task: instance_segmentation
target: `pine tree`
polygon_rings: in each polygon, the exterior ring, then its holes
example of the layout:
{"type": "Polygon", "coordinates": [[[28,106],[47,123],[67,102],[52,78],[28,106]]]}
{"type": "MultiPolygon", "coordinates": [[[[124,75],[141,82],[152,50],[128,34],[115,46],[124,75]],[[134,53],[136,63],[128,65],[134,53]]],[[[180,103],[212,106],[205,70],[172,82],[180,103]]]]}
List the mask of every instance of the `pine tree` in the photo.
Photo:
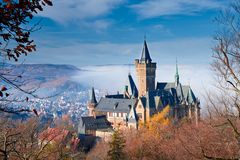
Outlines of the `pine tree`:
{"type": "Polygon", "coordinates": [[[110,150],[108,152],[108,158],[111,160],[121,160],[125,159],[125,155],[123,151],[123,149],[125,146],[125,141],[121,134],[119,130],[115,130],[112,136],[112,140],[109,142],[110,150]]]}

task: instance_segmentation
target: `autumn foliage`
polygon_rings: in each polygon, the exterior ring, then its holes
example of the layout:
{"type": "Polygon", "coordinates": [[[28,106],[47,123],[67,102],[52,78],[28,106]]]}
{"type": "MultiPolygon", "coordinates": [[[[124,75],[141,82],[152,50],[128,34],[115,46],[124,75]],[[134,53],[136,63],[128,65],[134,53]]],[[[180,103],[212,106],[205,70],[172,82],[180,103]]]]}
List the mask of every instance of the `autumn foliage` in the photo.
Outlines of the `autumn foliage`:
{"type": "Polygon", "coordinates": [[[1,59],[0,67],[1,65],[0,74],[0,82],[1,80],[0,88],[1,86],[0,95],[0,101],[2,104],[0,107],[0,112],[14,113],[25,112],[32,112],[38,116],[36,109],[29,109],[26,107],[22,107],[18,109],[13,109],[8,107],[7,104],[10,102],[17,102],[21,101],[28,102],[29,96],[38,97],[34,93],[37,88],[27,89],[23,87],[26,82],[22,78],[22,73],[14,73],[13,69],[9,69],[5,64],[7,60],[12,61],[10,60],[18,61],[21,55],[27,56],[30,52],[36,51],[36,45],[31,37],[32,32],[36,31],[40,29],[39,22],[33,24],[32,21],[33,17],[41,11],[43,11],[43,6],[52,6],[51,0],[2,0],[0,3],[0,61],[1,59]],[[10,89],[20,92],[26,95],[26,97],[20,100],[10,91],[10,89]]]}
{"type": "Polygon", "coordinates": [[[0,4],[0,53],[5,57],[3,58],[13,59],[17,61],[20,55],[27,55],[28,53],[36,50],[36,45],[33,43],[34,41],[30,39],[30,33],[36,30],[36,25],[32,26],[33,27],[27,26],[29,20],[33,18],[34,14],[37,14],[38,12],[43,10],[43,6],[48,5],[52,5],[52,2],[49,0],[16,0],[18,1],[12,0],[3,0],[0,4]]]}
{"type": "MultiPolygon", "coordinates": [[[[125,141],[125,146],[123,152],[127,160],[137,160],[141,159],[148,160],[187,160],[191,159],[195,160],[207,159],[232,160],[239,159],[240,155],[240,136],[239,132],[240,128],[240,121],[238,118],[222,117],[216,114],[211,117],[207,117],[201,120],[197,125],[194,121],[188,120],[189,121],[183,120],[176,123],[167,117],[169,110],[170,109],[166,107],[162,112],[152,117],[146,126],[142,126],[139,130],[127,129],[122,133],[125,141]]],[[[90,153],[91,157],[98,157],[95,159],[105,159],[107,154],[107,149],[102,150],[101,145],[97,145],[90,153]],[[98,153],[101,150],[101,156],[94,153],[98,153]]],[[[108,146],[108,142],[100,142],[106,146],[108,146]]]]}
{"type": "Polygon", "coordinates": [[[159,127],[161,128],[165,126],[169,125],[170,121],[169,118],[168,114],[169,116],[170,107],[168,104],[162,111],[152,116],[149,121],[145,124],[146,128],[148,128],[148,130],[149,130],[156,133],[159,127]]]}

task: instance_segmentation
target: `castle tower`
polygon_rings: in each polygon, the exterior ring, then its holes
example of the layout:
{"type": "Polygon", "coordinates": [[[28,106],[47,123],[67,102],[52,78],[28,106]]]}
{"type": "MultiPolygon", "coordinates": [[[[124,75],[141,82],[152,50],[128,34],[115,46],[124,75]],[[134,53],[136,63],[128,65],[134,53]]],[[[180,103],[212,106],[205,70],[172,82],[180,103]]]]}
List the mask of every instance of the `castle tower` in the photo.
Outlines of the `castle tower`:
{"type": "Polygon", "coordinates": [[[96,100],[94,88],[92,88],[92,91],[90,100],[87,107],[89,111],[89,116],[95,116],[95,108],[97,104],[97,100],[96,100]]]}
{"type": "Polygon", "coordinates": [[[142,51],[141,58],[135,60],[135,64],[137,76],[138,82],[138,96],[145,96],[147,91],[151,91],[155,90],[155,86],[156,68],[156,63],[153,63],[151,58],[149,52],[147,45],[146,40],[144,40],[143,50],[142,51]]]}

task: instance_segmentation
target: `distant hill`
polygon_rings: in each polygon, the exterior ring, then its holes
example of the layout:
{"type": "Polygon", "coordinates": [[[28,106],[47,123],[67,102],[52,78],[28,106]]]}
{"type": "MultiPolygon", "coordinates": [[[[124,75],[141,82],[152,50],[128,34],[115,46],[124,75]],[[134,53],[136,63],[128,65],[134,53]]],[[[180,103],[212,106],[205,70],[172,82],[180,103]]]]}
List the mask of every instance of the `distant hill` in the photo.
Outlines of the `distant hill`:
{"type": "Polygon", "coordinates": [[[16,73],[23,73],[23,78],[26,76],[28,76],[28,78],[33,78],[38,79],[43,81],[45,80],[49,80],[54,79],[58,77],[70,76],[75,74],[75,73],[80,71],[81,70],[76,67],[71,65],[63,65],[45,64],[22,64],[24,65],[19,65],[15,66],[14,71],[16,73]]]}
{"type": "MultiPolygon", "coordinates": [[[[74,81],[70,78],[80,72],[84,72],[84,70],[82,70],[72,65],[68,65],[46,64],[22,64],[18,65],[10,64],[4,64],[8,69],[12,69],[11,74],[16,75],[21,75],[22,77],[21,81],[26,81],[28,86],[29,87],[34,86],[38,86],[41,93],[48,94],[48,92],[52,93],[53,92],[62,92],[70,90],[73,91],[73,90],[78,91],[82,90],[84,87],[80,84],[74,81]]],[[[3,64],[0,64],[1,67],[3,64]]]]}
{"type": "MultiPolygon", "coordinates": [[[[26,84],[25,88],[38,88],[35,94],[42,98],[39,98],[30,97],[30,102],[25,102],[13,103],[8,107],[13,108],[24,107],[28,107],[37,109],[40,113],[45,114],[56,115],[60,116],[64,114],[69,114],[72,118],[77,120],[78,117],[87,113],[86,104],[89,98],[89,87],[83,85],[78,82],[74,81],[72,77],[82,72],[86,72],[86,70],[83,70],[71,65],[66,65],[44,64],[23,64],[19,65],[9,64],[4,64],[4,70],[11,70],[11,75],[21,75],[18,81],[24,81],[26,84]],[[43,98],[45,97],[51,97],[49,98],[43,98]]],[[[11,90],[11,92],[15,92],[14,95],[26,97],[22,92],[16,92],[15,90],[11,90]]],[[[23,119],[29,116],[28,114],[25,114],[14,117],[17,118],[21,118],[23,119]]],[[[0,67],[3,67],[3,64],[0,64],[0,67]]]]}

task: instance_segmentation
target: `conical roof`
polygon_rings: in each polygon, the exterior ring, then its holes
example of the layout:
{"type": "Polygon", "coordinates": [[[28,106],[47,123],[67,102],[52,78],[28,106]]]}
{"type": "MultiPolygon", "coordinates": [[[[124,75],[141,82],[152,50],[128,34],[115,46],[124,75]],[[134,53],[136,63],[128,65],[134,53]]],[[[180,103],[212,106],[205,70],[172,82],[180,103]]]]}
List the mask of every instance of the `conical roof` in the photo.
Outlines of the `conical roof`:
{"type": "Polygon", "coordinates": [[[92,90],[90,102],[94,104],[98,103],[97,102],[94,89],[92,86],[92,90]]]}
{"type": "Polygon", "coordinates": [[[144,43],[142,52],[140,60],[142,62],[151,62],[152,60],[150,56],[146,41],[145,39],[144,42],[144,43]]]}

